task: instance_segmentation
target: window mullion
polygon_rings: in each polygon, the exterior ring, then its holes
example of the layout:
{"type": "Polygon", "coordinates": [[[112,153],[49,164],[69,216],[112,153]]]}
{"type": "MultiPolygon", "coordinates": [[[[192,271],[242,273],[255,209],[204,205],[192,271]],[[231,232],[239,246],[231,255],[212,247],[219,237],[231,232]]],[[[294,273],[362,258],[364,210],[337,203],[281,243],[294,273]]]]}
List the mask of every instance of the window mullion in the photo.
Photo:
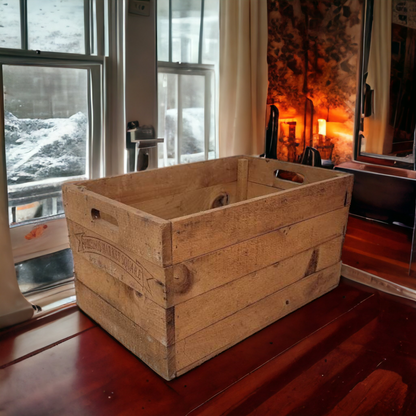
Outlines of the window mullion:
{"type": "Polygon", "coordinates": [[[91,33],[90,29],[91,25],[90,16],[91,15],[90,10],[90,0],[84,0],[84,31],[85,51],[85,55],[91,55],[91,37],[90,33],[91,33]]]}
{"type": "Polygon", "coordinates": [[[201,9],[200,26],[198,54],[198,63],[201,64],[202,62],[203,42],[203,32],[204,12],[204,0],[201,0],[201,9]]]}
{"type": "Polygon", "coordinates": [[[204,150],[205,160],[208,160],[209,150],[210,129],[211,111],[211,73],[206,73],[204,80],[205,85],[204,98],[204,150]]]}
{"type": "Polygon", "coordinates": [[[95,33],[96,23],[94,20],[94,14],[95,0],[90,0],[89,2],[88,0],[89,14],[89,31],[88,35],[90,44],[90,54],[97,54],[95,43],[95,33]]]}
{"type": "MultiPolygon", "coordinates": [[[[168,94],[166,93],[164,97],[165,98],[164,115],[163,113],[164,121],[164,130],[163,134],[164,136],[163,147],[164,163],[164,167],[168,167],[168,148],[167,144],[168,140],[168,136],[166,133],[166,112],[168,108],[168,94]]],[[[165,73],[161,75],[165,78],[166,82],[166,86],[168,82],[168,75],[169,74],[165,73]]],[[[159,78],[159,71],[158,73],[158,80],[159,78]]]]}
{"type": "Polygon", "coordinates": [[[101,68],[97,66],[91,68],[89,80],[90,80],[90,90],[91,98],[89,101],[90,105],[89,106],[91,125],[89,129],[90,137],[90,144],[89,149],[91,149],[91,153],[89,159],[90,167],[90,178],[98,178],[102,176],[103,171],[102,167],[103,146],[101,140],[102,135],[101,130],[102,111],[101,106],[101,68]]]}
{"type": "Polygon", "coordinates": [[[28,50],[28,28],[27,7],[27,0],[20,0],[20,18],[21,40],[21,48],[24,50],[28,50]]]}
{"type": "Polygon", "coordinates": [[[176,164],[179,164],[181,160],[181,145],[183,130],[183,119],[182,96],[181,92],[182,88],[181,86],[182,82],[182,75],[178,74],[177,90],[177,138],[176,145],[175,160],[176,164]]]}
{"type": "Polygon", "coordinates": [[[172,0],[169,0],[169,62],[172,62],[172,0]]]}
{"type": "Polygon", "coordinates": [[[105,16],[105,5],[103,1],[96,1],[96,23],[95,21],[96,26],[97,48],[96,52],[98,56],[105,56],[105,28],[104,24],[105,16]]]}

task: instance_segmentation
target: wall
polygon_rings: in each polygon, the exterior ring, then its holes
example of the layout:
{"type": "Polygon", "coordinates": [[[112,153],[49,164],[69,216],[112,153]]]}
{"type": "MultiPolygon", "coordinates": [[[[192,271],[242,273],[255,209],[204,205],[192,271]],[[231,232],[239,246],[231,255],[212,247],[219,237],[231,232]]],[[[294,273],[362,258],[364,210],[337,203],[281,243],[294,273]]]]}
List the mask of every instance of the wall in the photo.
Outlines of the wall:
{"type": "Polygon", "coordinates": [[[143,16],[129,13],[127,9],[126,22],[126,54],[125,58],[126,62],[126,122],[138,120],[141,125],[153,125],[156,129],[157,125],[157,67],[156,44],[156,7],[155,0],[148,1],[150,10],[150,16],[143,16]]]}
{"type": "MultiPolygon", "coordinates": [[[[337,164],[352,159],[354,115],[356,92],[356,83],[361,23],[362,0],[311,1],[307,0],[268,0],[269,18],[269,40],[268,47],[269,81],[268,104],[275,104],[280,111],[278,158],[284,160],[295,161],[303,151],[304,143],[308,146],[310,135],[308,127],[304,133],[305,117],[305,102],[308,97],[313,102],[314,110],[312,134],[313,146],[318,148],[324,158],[328,158],[332,148],[331,159],[337,164]],[[326,136],[318,135],[318,119],[326,120],[326,136]]],[[[306,115],[310,118],[310,109],[306,115]]]]}

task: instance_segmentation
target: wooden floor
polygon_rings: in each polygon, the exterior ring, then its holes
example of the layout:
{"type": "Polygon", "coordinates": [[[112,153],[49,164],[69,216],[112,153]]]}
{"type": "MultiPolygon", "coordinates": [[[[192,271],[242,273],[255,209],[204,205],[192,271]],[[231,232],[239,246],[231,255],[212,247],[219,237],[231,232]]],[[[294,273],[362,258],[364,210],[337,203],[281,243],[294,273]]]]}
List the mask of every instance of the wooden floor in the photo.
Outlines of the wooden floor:
{"type": "Polygon", "coordinates": [[[416,415],[416,303],[388,295],[344,279],[337,289],[288,316],[178,379],[166,382],[130,353],[75,307],[0,333],[0,415],[210,415],[300,415],[304,416],[325,415],[416,415]]]}
{"type": "Polygon", "coordinates": [[[378,276],[405,287],[416,289],[416,273],[408,274],[412,237],[412,230],[410,229],[393,225],[387,225],[377,222],[356,217],[350,216],[346,235],[343,248],[342,259],[343,263],[356,268],[378,276]]]}

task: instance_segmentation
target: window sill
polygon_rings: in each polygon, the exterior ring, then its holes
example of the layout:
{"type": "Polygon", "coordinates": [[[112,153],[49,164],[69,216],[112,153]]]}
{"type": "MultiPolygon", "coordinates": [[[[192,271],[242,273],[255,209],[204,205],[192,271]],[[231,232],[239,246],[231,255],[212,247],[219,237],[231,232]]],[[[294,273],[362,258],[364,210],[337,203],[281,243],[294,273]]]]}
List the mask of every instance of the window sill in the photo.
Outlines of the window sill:
{"type": "Polygon", "coordinates": [[[36,319],[43,316],[48,315],[71,306],[75,305],[76,301],[74,281],[73,278],[65,280],[67,281],[59,286],[48,290],[44,290],[35,292],[26,296],[27,300],[38,308],[32,319],[36,319]]]}

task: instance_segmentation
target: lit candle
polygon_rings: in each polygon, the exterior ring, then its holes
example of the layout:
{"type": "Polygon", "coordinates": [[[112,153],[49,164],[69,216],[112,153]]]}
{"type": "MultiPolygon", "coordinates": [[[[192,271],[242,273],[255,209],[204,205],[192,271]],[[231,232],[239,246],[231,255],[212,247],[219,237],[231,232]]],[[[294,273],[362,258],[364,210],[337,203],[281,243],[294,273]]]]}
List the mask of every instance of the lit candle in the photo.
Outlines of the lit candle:
{"type": "Polygon", "coordinates": [[[326,120],[324,119],[318,119],[318,134],[321,135],[326,136],[326,120]]]}

